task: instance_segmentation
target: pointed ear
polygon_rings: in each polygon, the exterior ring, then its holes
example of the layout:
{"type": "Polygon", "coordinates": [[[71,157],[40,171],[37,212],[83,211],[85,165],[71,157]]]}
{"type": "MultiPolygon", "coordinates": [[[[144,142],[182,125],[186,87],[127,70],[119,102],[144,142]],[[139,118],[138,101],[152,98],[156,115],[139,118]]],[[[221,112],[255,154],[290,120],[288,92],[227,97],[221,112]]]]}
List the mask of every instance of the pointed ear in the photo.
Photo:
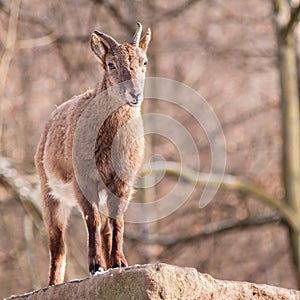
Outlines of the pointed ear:
{"type": "Polygon", "coordinates": [[[109,45],[107,43],[105,44],[102,42],[101,37],[94,32],[95,33],[92,33],[90,40],[90,46],[96,58],[99,62],[103,64],[104,63],[104,59],[106,54],[109,49],[109,45]]]}
{"type": "Polygon", "coordinates": [[[151,38],[151,30],[152,29],[148,28],[146,33],[142,39],[140,40],[139,47],[145,52],[147,51],[149,42],[150,42],[151,38]]]}
{"type": "Polygon", "coordinates": [[[104,63],[104,59],[106,54],[108,50],[119,45],[118,42],[108,35],[98,31],[94,31],[92,35],[91,34],[90,44],[91,48],[95,55],[97,60],[101,62],[102,63],[104,63]]]}

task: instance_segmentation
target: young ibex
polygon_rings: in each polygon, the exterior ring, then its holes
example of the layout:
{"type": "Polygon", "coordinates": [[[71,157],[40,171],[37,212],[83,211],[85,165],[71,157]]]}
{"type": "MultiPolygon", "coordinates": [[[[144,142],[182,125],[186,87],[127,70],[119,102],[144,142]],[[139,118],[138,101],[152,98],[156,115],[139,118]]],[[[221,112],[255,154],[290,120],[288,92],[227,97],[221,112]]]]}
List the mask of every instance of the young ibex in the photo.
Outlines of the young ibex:
{"type": "MultiPolygon", "coordinates": [[[[125,126],[141,115],[140,106],[143,99],[143,88],[147,62],[146,53],[151,36],[151,32],[148,28],[146,35],[141,39],[142,26],[137,22],[137,29],[130,43],[119,44],[115,39],[101,32],[96,31],[91,35],[90,44],[91,48],[104,71],[104,78],[97,88],[75,97],[56,108],[46,126],[39,143],[35,158],[36,167],[40,177],[43,202],[43,215],[48,234],[50,253],[50,263],[49,286],[64,282],[66,258],[65,231],[70,211],[74,205],[78,205],[85,221],[88,234],[88,260],[90,275],[109,268],[122,267],[128,265],[123,252],[123,230],[124,224],[123,217],[127,204],[130,200],[133,191],[132,182],[142,163],[144,146],[143,138],[135,139],[132,145],[126,145],[131,135],[135,135],[136,126],[125,126]],[[85,181],[89,187],[91,198],[83,191],[76,175],[76,168],[74,154],[74,142],[79,121],[86,107],[100,100],[100,110],[109,111],[105,108],[117,102],[122,104],[115,105],[116,109],[109,114],[105,120],[99,120],[100,125],[97,130],[92,156],[95,162],[97,176],[92,176],[93,172],[84,172],[85,181]],[[118,134],[124,125],[123,136],[118,138],[121,145],[116,149],[126,149],[127,153],[120,153],[116,157],[125,161],[113,161],[112,146],[118,134]],[[107,216],[98,209],[99,198],[106,189],[107,216]],[[120,177],[114,166],[120,166],[128,171],[126,179],[120,177]],[[110,92],[111,87],[122,85],[116,93],[110,92]]],[[[77,154],[77,160],[81,156],[77,154]]],[[[90,130],[96,127],[91,126],[90,130]]]]}

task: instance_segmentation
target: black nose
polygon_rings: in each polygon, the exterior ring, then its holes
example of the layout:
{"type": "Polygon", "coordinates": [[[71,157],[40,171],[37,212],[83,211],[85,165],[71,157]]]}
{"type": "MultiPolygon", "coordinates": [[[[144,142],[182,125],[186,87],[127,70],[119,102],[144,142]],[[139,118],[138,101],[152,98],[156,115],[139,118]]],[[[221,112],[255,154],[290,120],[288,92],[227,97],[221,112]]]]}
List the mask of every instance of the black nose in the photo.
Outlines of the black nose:
{"type": "Polygon", "coordinates": [[[131,94],[132,98],[136,100],[137,103],[140,95],[140,93],[136,93],[138,94],[131,92],[130,91],[130,96],[131,94]]]}

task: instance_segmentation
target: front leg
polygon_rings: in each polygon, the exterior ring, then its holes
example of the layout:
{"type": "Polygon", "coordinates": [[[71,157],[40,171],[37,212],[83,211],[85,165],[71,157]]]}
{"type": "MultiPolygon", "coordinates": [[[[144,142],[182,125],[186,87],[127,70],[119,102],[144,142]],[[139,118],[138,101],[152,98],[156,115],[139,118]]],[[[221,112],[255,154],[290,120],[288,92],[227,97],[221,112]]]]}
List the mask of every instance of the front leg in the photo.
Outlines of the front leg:
{"type": "Polygon", "coordinates": [[[85,217],[88,234],[88,259],[89,271],[91,275],[93,275],[98,272],[103,272],[105,267],[104,260],[102,253],[100,230],[101,225],[98,211],[96,205],[92,205],[92,212],[89,208],[85,214],[85,217]]]}
{"type": "Polygon", "coordinates": [[[103,272],[106,266],[102,251],[101,238],[100,232],[101,228],[101,218],[96,204],[97,202],[96,185],[94,189],[91,188],[90,191],[92,191],[89,196],[89,201],[86,197],[81,191],[77,183],[74,184],[75,189],[76,197],[82,212],[83,217],[86,225],[88,238],[88,259],[89,271],[92,276],[97,272],[103,272]]]}
{"type": "Polygon", "coordinates": [[[131,197],[132,191],[131,187],[124,185],[122,186],[118,185],[118,191],[115,191],[114,196],[109,197],[108,204],[109,218],[112,235],[112,243],[110,259],[111,268],[124,267],[128,266],[128,264],[123,251],[123,244],[124,222],[124,214],[126,210],[128,204],[131,197]]]}

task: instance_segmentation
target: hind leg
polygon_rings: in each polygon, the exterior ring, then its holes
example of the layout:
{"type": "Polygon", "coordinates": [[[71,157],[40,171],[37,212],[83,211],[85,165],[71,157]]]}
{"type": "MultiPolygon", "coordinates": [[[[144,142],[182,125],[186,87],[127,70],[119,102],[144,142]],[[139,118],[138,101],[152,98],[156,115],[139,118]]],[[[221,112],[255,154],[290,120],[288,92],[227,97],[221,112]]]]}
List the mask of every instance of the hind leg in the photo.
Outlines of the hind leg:
{"type": "Polygon", "coordinates": [[[50,253],[50,264],[49,281],[49,285],[53,285],[58,284],[63,282],[64,280],[66,261],[66,252],[65,235],[65,231],[67,223],[71,208],[65,205],[61,202],[55,199],[49,192],[44,195],[44,203],[43,212],[44,220],[48,234],[49,245],[50,253]]]}
{"type": "Polygon", "coordinates": [[[102,220],[101,235],[102,246],[103,256],[105,261],[106,269],[109,269],[111,266],[110,258],[111,254],[112,242],[112,233],[109,218],[103,215],[101,215],[102,220]]]}
{"type": "Polygon", "coordinates": [[[112,228],[112,247],[110,259],[111,267],[114,268],[126,267],[128,264],[123,251],[123,239],[124,225],[124,221],[120,219],[116,219],[112,218],[110,220],[110,224],[112,228]]]}

